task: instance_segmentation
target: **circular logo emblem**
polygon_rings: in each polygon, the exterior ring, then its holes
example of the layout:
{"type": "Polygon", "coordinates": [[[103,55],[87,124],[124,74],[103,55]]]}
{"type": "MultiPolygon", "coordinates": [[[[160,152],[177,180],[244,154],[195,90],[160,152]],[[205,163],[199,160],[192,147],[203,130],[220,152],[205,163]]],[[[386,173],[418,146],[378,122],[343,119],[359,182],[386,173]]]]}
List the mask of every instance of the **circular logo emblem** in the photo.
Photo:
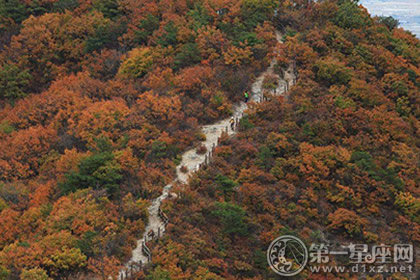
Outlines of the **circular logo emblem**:
{"type": "Polygon", "coordinates": [[[270,245],[267,252],[267,260],[272,270],[278,274],[282,276],[292,276],[296,275],[301,272],[304,268],[308,260],[308,253],[307,249],[305,245],[299,238],[292,236],[288,235],[284,235],[274,240],[270,245]]]}

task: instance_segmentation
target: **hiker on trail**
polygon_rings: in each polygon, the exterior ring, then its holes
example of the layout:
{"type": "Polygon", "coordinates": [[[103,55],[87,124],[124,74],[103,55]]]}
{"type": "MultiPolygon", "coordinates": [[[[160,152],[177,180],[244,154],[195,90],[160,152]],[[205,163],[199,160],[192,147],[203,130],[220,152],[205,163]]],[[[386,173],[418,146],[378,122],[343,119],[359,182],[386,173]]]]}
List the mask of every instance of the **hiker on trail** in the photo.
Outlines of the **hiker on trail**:
{"type": "Polygon", "coordinates": [[[152,228],[148,233],[149,239],[150,237],[153,241],[155,234],[153,230],[152,228]]]}
{"type": "Polygon", "coordinates": [[[233,117],[230,119],[230,124],[232,132],[233,131],[235,127],[235,121],[233,117]]]}
{"type": "Polygon", "coordinates": [[[244,93],[245,103],[247,103],[249,99],[249,96],[248,91],[245,91],[244,93]]]}

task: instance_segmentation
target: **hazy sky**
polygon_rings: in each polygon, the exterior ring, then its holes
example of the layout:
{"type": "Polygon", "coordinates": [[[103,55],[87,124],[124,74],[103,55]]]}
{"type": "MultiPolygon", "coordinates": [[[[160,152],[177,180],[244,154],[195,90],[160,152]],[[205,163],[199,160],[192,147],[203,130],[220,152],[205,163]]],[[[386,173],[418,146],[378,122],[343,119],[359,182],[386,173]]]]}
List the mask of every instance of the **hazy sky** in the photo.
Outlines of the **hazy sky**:
{"type": "Polygon", "coordinates": [[[392,16],[400,21],[400,25],[404,28],[413,32],[420,39],[420,0],[360,0],[360,3],[367,8],[372,15],[392,16]]]}

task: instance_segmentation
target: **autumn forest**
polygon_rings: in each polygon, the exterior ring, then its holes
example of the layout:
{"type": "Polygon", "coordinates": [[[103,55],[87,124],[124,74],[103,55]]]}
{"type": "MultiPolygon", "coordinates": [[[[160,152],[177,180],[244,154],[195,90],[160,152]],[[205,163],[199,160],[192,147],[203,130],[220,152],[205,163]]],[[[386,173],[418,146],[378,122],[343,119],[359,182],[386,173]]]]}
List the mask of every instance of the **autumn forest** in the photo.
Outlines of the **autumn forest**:
{"type": "MultiPolygon", "coordinates": [[[[285,234],[297,236],[307,244],[325,242],[333,244],[420,244],[420,39],[398,26],[398,21],[390,17],[373,17],[354,0],[0,0],[0,280],[117,279],[146,229],[151,204],[174,179],[184,152],[191,149],[206,153],[200,143],[206,139],[201,127],[230,117],[256,79],[274,61],[274,77],[282,77],[291,64],[296,72],[296,82],[286,94],[271,97],[260,103],[250,102],[233,136],[221,135],[210,163],[191,175],[187,183],[174,183],[171,196],[162,202],[161,209],[169,219],[165,233],[160,239],[147,243],[153,257],[148,264],[131,275],[131,279],[152,280],[283,280],[267,264],[266,250],[274,239],[285,234]]],[[[355,274],[351,273],[314,273],[307,269],[291,279],[416,279],[416,273],[355,274]]],[[[276,88],[276,80],[269,77],[263,80],[263,89],[276,88]]],[[[420,265],[419,251],[414,264],[420,265]]]]}

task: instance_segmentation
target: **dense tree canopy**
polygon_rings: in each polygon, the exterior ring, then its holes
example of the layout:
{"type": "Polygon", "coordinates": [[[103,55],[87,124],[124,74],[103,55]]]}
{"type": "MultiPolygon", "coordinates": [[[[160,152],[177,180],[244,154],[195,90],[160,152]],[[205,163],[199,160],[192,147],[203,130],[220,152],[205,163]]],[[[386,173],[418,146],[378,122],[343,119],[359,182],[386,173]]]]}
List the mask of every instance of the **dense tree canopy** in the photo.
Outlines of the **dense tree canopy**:
{"type": "MultiPolygon", "coordinates": [[[[0,279],[61,279],[78,275],[96,274],[106,279],[117,274],[121,264],[128,260],[136,240],[143,232],[148,215],[146,209],[150,200],[160,193],[164,185],[172,179],[182,151],[203,139],[198,125],[229,116],[232,103],[241,98],[242,91],[251,84],[253,76],[268,64],[274,45],[274,27],[270,21],[276,1],[196,1],[152,0],[140,1],[122,0],[92,1],[54,0],[28,1],[0,1],[0,174],[0,240],[0,279]]],[[[244,214],[235,206],[217,209],[227,215],[219,223],[230,227],[228,220],[244,214]]],[[[227,230],[234,236],[242,234],[247,224],[246,220],[227,230]]],[[[231,192],[229,182],[219,182],[227,196],[231,192]]],[[[201,275],[214,275],[203,269],[201,275]]]]}
{"type": "MultiPolygon", "coordinates": [[[[419,71],[418,66],[420,41],[408,32],[401,29],[390,19],[370,18],[366,11],[353,1],[319,1],[308,6],[303,5],[298,9],[291,3],[284,3],[283,10],[274,21],[281,27],[287,24],[285,40],[279,65],[285,65],[296,60],[299,81],[287,97],[278,97],[256,106],[241,120],[239,133],[231,139],[223,138],[210,165],[191,178],[190,183],[176,188],[179,199],[166,201],[164,208],[170,217],[169,232],[154,248],[153,273],[167,273],[171,279],[187,278],[205,269],[224,279],[277,279],[266,263],[266,249],[275,238],[283,234],[292,234],[303,239],[307,244],[325,242],[332,244],[364,243],[368,244],[419,243],[419,211],[418,134],[420,110],[419,71]],[[165,258],[169,252],[177,258],[165,258]],[[176,253],[169,251],[177,247],[176,253]]],[[[358,279],[359,275],[333,273],[325,274],[314,274],[307,270],[298,275],[295,279],[358,279]]],[[[415,275],[403,275],[396,273],[388,276],[394,279],[415,279],[415,275]]],[[[373,279],[386,279],[380,275],[373,279]]]]}

